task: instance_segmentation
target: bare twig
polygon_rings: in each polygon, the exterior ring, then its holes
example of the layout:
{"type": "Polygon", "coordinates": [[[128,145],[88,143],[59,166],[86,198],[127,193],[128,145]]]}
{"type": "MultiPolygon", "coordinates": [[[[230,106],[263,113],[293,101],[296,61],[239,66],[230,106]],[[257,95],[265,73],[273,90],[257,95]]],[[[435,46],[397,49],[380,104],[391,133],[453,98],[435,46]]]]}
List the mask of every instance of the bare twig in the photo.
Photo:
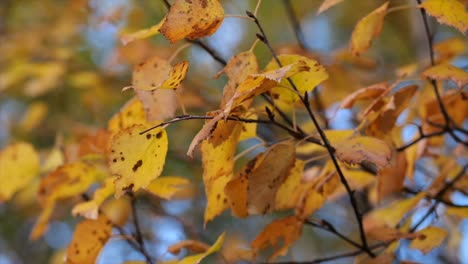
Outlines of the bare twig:
{"type": "Polygon", "coordinates": [[[137,212],[136,201],[136,196],[131,192],[126,193],[130,196],[132,213],[133,222],[135,230],[135,239],[137,242],[139,246],[141,252],[145,257],[146,260],[148,264],[152,264],[154,263],[151,257],[147,251],[145,247],[145,245],[143,237],[139,220],[137,212]]]}

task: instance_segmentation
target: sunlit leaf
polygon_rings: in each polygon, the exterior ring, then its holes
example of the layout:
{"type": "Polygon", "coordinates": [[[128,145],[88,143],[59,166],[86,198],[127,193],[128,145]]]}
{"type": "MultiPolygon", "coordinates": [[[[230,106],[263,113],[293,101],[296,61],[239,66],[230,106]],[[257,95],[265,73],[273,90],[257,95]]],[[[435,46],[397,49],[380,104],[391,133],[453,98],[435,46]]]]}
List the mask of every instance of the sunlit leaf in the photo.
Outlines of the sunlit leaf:
{"type": "MultiPolygon", "coordinates": [[[[326,70],[318,61],[297,55],[279,55],[278,58],[283,65],[287,65],[296,63],[303,60],[309,69],[305,71],[297,73],[290,77],[295,86],[298,90],[299,94],[304,95],[304,93],[313,91],[317,86],[328,78],[328,74],[326,70]]],[[[278,85],[279,87],[272,88],[270,92],[272,97],[288,103],[293,103],[299,100],[298,95],[293,91],[293,87],[287,79],[282,79],[278,85]]],[[[273,58],[265,68],[265,71],[271,71],[279,68],[278,63],[273,58]]]]}
{"type": "Polygon", "coordinates": [[[181,0],[176,0],[172,5],[161,28],[158,30],[172,43],[174,43],[185,38],[192,39],[196,39],[211,35],[215,32],[221,24],[224,18],[224,10],[221,4],[216,0],[193,0],[189,1],[181,0]]]}
{"type": "Polygon", "coordinates": [[[112,227],[111,221],[102,215],[96,220],[85,220],[77,225],[71,242],[68,248],[66,256],[66,264],[94,264],[96,261],[99,254],[111,235],[112,227]]]}
{"type": "Polygon", "coordinates": [[[142,104],[136,97],[133,97],[121,108],[119,112],[114,115],[108,122],[108,128],[113,134],[121,130],[132,126],[138,124],[147,124],[146,114],[142,104]]]}
{"type": "Polygon", "coordinates": [[[0,152],[0,181],[2,182],[0,185],[0,202],[6,201],[10,199],[12,195],[29,184],[29,182],[37,176],[39,172],[39,157],[33,146],[29,143],[19,142],[21,143],[12,144],[8,146],[0,152]]]}
{"type": "Polygon", "coordinates": [[[303,223],[303,221],[293,216],[283,218],[277,219],[267,225],[264,229],[256,238],[252,243],[252,247],[255,251],[259,251],[267,248],[271,245],[275,250],[273,254],[269,257],[268,261],[270,262],[276,258],[281,256],[285,256],[290,246],[298,239],[301,234],[303,223]]]}
{"type": "Polygon", "coordinates": [[[428,253],[441,245],[448,235],[448,232],[444,229],[434,226],[429,226],[416,233],[418,237],[412,240],[409,246],[410,248],[417,249],[424,254],[428,253]]]}
{"type": "Polygon", "coordinates": [[[353,55],[358,56],[364,53],[371,45],[372,39],[378,36],[382,30],[383,26],[384,18],[387,12],[388,2],[386,2],[366,16],[359,20],[354,29],[351,37],[350,48],[353,55]]]}
{"type": "Polygon", "coordinates": [[[468,29],[468,14],[464,5],[460,1],[456,0],[425,0],[421,5],[426,11],[429,15],[435,17],[439,23],[448,25],[457,28],[461,33],[465,34],[468,29]]]}
{"type": "Polygon", "coordinates": [[[185,178],[172,176],[168,176],[166,177],[161,177],[154,180],[145,188],[145,190],[156,196],[166,199],[170,199],[179,192],[184,189],[189,188],[191,184],[189,180],[185,178]]]}
{"type": "Polygon", "coordinates": [[[123,130],[122,130],[112,137],[109,147],[108,159],[108,163],[110,171],[117,176],[115,183],[115,193],[116,197],[120,197],[128,191],[136,191],[149,185],[151,181],[160,176],[163,169],[168,148],[168,141],[166,131],[162,128],[154,129],[144,134],[139,134],[149,127],[142,125],[135,125],[123,130]]]}
{"type": "Polygon", "coordinates": [[[450,80],[457,84],[457,86],[461,88],[468,85],[468,73],[461,69],[449,64],[440,64],[429,68],[425,70],[422,74],[423,76],[438,80],[450,80]]]}

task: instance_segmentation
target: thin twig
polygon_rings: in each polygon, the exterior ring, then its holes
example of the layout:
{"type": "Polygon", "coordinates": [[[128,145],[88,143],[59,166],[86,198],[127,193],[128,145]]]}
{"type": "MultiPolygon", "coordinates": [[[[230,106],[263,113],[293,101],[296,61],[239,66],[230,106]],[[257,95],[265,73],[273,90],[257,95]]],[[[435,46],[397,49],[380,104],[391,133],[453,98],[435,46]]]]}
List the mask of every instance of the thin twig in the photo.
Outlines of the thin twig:
{"type": "Polygon", "coordinates": [[[363,246],[344,235],[336,230],[336,229],[332,224],[325,220],[321,219],[316,219],[316,221],[310,220],[311,219],[306,219],[303,223],[314,227],[315,227],[333,234],[352,245],[355,247],[359,249],[364,250],[363,246]]]}
{"type": "Polygon", "coordinates": [[[138,243],[140,248],[141,253],[144,255],[146,260],[148,264],[152,264],[154,263],[151,257],[147,251],[145,247],[145,245],[143,237],[139,220],[137,212],[136,201],[136,196],[131,192],[127,192],[130,197],[132,213],[133,222],[135,230],[135,239],[138,243]]]}

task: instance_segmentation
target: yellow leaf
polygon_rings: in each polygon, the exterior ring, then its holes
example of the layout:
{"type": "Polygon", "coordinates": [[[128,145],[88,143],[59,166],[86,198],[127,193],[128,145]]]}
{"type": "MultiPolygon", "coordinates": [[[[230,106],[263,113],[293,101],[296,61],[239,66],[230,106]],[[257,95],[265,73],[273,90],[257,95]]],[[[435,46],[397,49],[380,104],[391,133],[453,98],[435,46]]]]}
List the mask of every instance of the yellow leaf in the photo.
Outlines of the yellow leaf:
{"type": "Polygon", "coordinates": [[[126,224],[129,218],[132,213],[132,207],[131,202],[129,197],[125,197],[118,199],[110,199],[105,202],[99,209],[102,210],[102,214],[112,221],[113,225],[117,226],[122,227],[126,224]]]}
{"type": "Polygon", "coordinates": [[[226,233],[222,233],[218,238],[216,241],[206,252],[186,257],[181,260],[174,261],[160,262],[163,264],[177,263],[178,264],[199,264],[203,259],[212,254],[220,250],[224,242],[225,234],[226,233]]]}
{"type": "Polygon", "coordinates": [[[32,231],[31,230],[30,239],[32,240],[36,240],[39,238],[47,231],[48,225],[49,220],[52,214],[55,207],[55,201],[53,200],[49,200],[42,206],[43,208],[40,213],[32,231]]]}
{"type": "Polygon", "coordinates": [[[121,130],[137,124],[147,124],[146,116],[145,111],[141,102],[135,97],[133,97],[121,108],[119,112],[114,115],[108,122],[108,128],[113,134],[121,130]]]}
{"type": "Polygon", "coordinates": [[[261,154],[248,163],[236,178],[230,181],[225,188],[225,193],[233,209],[233,214],[240,217],[256,214],[265,214],[275,209],[275,199],[277,192],[281,185],[289,175],[295,161],[295,149],[292,142],[283,142],[274,145],[265,152],[261,154]]]}
{"type": "Polygon", "coordinates": [[[429,15],[435,17],[439,23],[444,24],[455,27],[461,32],[465,34],[468,29],[468,14],[464,5],[460,1],[456,0],[425,0],[421,5],[426,11],[429,15]]]}
{"type": "Polygon", "coordinates": [[[75,230],[72,241],[68,247],[66,259],[66,264],[94,264],[96,261],[99,254],[111,235],[112,231],[112,225],[110,220],[101,215],[97,220],[85,220],[78,224],[75,230]]]}
{"type": "Polygon", "coordinates": [[[449,207],[448,209],[447,207],[446,213],[449,215],[456,216],[464,218],[468,218],[468,208],[464,207],[466,208],[453,207],[449,207]]]}
{"type": "Polygon", "coordinates": [[[110,142],[108,157],[108,163],[110,171],[114,174],[118,176],[115,182],[115,194],[117,198],[121,197],[127,191],[136,191],[149,185],[151,181],[160,176],[163,169],[168,148],[168,141],[166,131],[162,128],[156,128],[144,134],[139,134],[149,127],[142,125],[135,125],[123,130],[113,136],[110,142]]]}
{"type": "Polygon", "coordinates": [[[290,208],[294,208],[299,198],[300,192],[298,192],[300,187],[304,169],[305,164],[304,161],[296,159],[294,166],[289,173],[286,179],[281,185],[278,190],[276,194],[275,201],[275,209],[280,210],[288,209],[290,208]]]}
{"type": "Polygon", "coordinates": [[[244,80],[238,87],[234,95],[226,104],[224,110],[224,114],[227,115],[231,112],[231,110],[239,106],[244,102],[269,90],[275,86],[285,78],[287,78],[304,71],[309,71],[311,68],[307,64],[305,60],[299,60],[294,63],[285,66],[278,69],[265,72],[264,73],[251,75],[244,80]]]}
{"type": "Polygon", "coordinates": [[[252,243],[252,248],[257,252],[268,247],[270,245],[275,248],[274,253],[269,257],[268,261],[270,262],[276,258],[280,256],[285,256],[290,246],[300,237],[303,225],[303,221],[293,216],[283,218],[275,220],[265,227],[263,231],[258,235],[252,243]],[[280,240],[283,240],[282,246],[280,246],[280,240]]]}
{"type": "Polygon", "coordinates": [[[224,190],[226,184],[230,181],[233,176],[234,162],[234,157],[236,152],[236,148],[241,129],[241,127],[237,122],[231,121],[219,121],[213,134],[213,136],[202,142],[201,147],[203,167],[203,181],[205,185],[205,191],[207,199],[207,203],[204,216],[205,224],[228,208],[228,202],[224,190]]]}
{"type": "MultiPolygon", "coordinates": [[[[257,123],[248,123],[242,122],[241,127],[242,125],[241,131],[240,138],[239,136],[239,141],[246,140],[248,139],[257,137],[257,123]]],[[[254,120],[258,119],[258,115],[252,112],[247,112],[242,116],[243,118],[254,119],[254,120]]]]}
{"type": "Polygon", "coordinates": [[[188,70],[189,62],[187,61],[183,61],[179,63],[175,65],[174,65],[169,73],[169,77],[158,87],[156,88],[163,89],[170,89],[174,90],[178,88],[182,82],[188,70]]]}
{"type": "Polygon", "coordinates": [[[26,112],[23,116],[19,124],[19,125],[23,131],[24,130],[27,134],[28,133],[38,126],[43,121],[46,116],[48,112],[48,107],[46,103],[42,102],[36,102],[30,104],[26,112]]]}
{"type": "Polygon", "coordinates": [[[371,137],[363,136],[356,136],[346,139],[341,140],[343,141],[338,141],[333,145],[336,150],[336,155],[339,160],[346,163],[351,164],[359,164],[363,162],[369,162],[375,165],[379,170],[389,165],[392,157],[392,151],[389,145],[385,142],[379,139],[371,137]]]}
{"type": "Polygon", "coordinates": [[[170,9],[162,26],[159,31],[172,43],[174,43],[185,38],[192,39],[196,39],[211,35],[215,32],[221,24],[224,18],[224,11],[222,5],[216,0],[193,0],[189,1],[181,0],[176,0],[170,9]]]}
{"type": "Polygon", "coordinates": [[[223,92],[223,98],[220,106],[223,107],[234,95],[239,84],[243,82],[249,75],[258,73],[258,63],[254,53],[250,51],[246,52],[242,52],[238,54],[231,58],[225,68],[216,74],[214,78],[218,78],[222,73],[226,74],[229,79],[228,83],[225,86],[223,92]]]}
{"type": "MultiPolygon", "coordinates": [[[[318,61],[298,55],[279,55],[278,58],[283,65],[293,64],[301,61],[305,62],[307,69],[308,70],[297,73],[290,77],[296,87],[301,95],[307,92],[310,92],[316,88],[319,84],[328,79],[328,74],[326,70],[318,61]]],[[[299,99],[298,95],[294,92],[292,86],[287,79],[282,79],[278,85],[279,87],[272,88],[270,92],[273,98],[280,100],[287,103],[293,103],[298,101],[299,99]]],[[[265,68],[265,71],[271,71],[279,68],[279,64],[273,58],[265,68]]]]}
{"type": "Polygon", "coordinates": [[[145,190],[159,197],[169,200],[180,191],[187,188],[191,185],[189,180],[185,178],[179,177],[170,176],[168,177],[161,177],[154,180],[145,188],[145,190]]]}
{"type": "Polygon", "coordinates": [[[439,80],[450,80],[457,84],[458,87],[462,88],[468,84],[468,73],[461,69],[449,64],[438,64],[440,65],[433,66],[423,72],[422,75],[429,78],[439,80]]]}
{"type": "Polygon", "coordinates": [[[434,51],[439,55],[438,60],[442,62],[450,60],[464,52],[466,48],[465,40],[460,38],[455,37],[453,38],[449,38],[435,44],[434,47],[434,51]]]}
{"type": "Polygon", "coordinates": [[[418,237],[412,240],[409,246],[410,248],[417,249],[425,255],[431,251],[435,248],[439,247],[448,235],[447,231],[439,227],[433,226],[429,226],[416,233],[418,237]]]}
{"type": "Polygon", "coordinates": [[[41,172],[44,173],[48,173],[53,170],[54,170],[59,166],[63,165],[65,157],[61,149],[57,147],[54,147],[48,154],[41,168],[41,172]]]}
{"type": "Polygon", "coordinates": [[[393,203],[388,206],[382,208],[376,209],[367,214],[364,218],[364,226],[367,232],[375,228],[384,226],[389,227],[396,227],[398,223],[402,220],[404,216],[410,212],[419,202],[427,194],[424,192],[420,192],[419,194],[411,198],[400,200],[393,203]]]}
{"type": "Polygon", "coordinates": [[[317,12],[317,16],[318,15],[324,12],[330,8],[342,2],[344,0],[324,0],[320,6],[317,12]]]}
{"type": "Polygon", "coordinates": [[[74,206],[72,213],[74,216],[79,215],[89,219],[98,219],[98,210],[101,205],[108,197],[114,193],[114,186],[112,178],[107,178],[102,186],[94,192],[93,198],[91,200],[80,203],[74,206]]]}
{"type": "Polygon", "coordinates": [[[0,182],[1,180],[0,189],[0,202],[7,201],[18,191],[26,187],[32,179],[33,179],[39,174],[39,156],[31,144],[23,142],[12,144],[8,146],[0,152],[0,182]]]}
{"type": "Polygon", "coordinates": [[[169,78],[172,68],[168,61],[164,59],[157,56],[154,56],[141,63],[134,67],[132,75],[132,88],[138,90],[152,90],[156,89],[169,78]]]}
{"type": "Polygon", "coordinates": [[[154,25],[149,28],[145,29],[142,29],[130,34],[123,34],[120,39],[124,46],[136,40],[143,39],[156,35],[160,33],[159,31],[166,19],[162,19],[158,24],[154,25]]]}
{"type": "Polygon", "coordinates": [[[378,36],[382,30],[383,26],[384,18],[387,12],[388,2],[386,2],[366,16],[359,20],[354,29],[352,33],[350,47],[351,51],[353,55],[358,56],[368,50],[372,43],[372,39],[378,36]]]}

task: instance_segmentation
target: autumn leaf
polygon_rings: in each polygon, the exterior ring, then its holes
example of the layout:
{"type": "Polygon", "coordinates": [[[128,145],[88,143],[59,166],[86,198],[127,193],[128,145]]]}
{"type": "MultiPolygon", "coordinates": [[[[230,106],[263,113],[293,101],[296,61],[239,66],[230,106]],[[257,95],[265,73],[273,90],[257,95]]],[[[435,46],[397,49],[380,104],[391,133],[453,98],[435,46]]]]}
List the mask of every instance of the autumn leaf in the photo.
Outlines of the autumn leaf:
{"type": "Polygon", "coordinates": [[[172,68],[167,79],[157,88],[161,89],[169,89],[176,90],[181,84],[188,70],[189,62],[187,61],[182,61],[182,62],[175,64],[172,68]]]}
{"type": "Polygon", "coordinates": [[[438,64],[440,65],[433,66],[425,70],[422,75],[429,78],[437,80],[450,80],[457,84],[457,86],[461,88],[468,85],[468,73],[461,69],[449,64],[438,64]]]}
{"type": "Polygon", "coordinates": [[[262,232],[255,238],[251,245],[253,249],[257,252],[264,249],[269,247],[270,245],[275,248],[274,252],[268,259],[269,262],[280,256],[285,256],[290,246],[298,239],[301,234],[303,223],[303,221],[293,216],[283,218],[277,219],[272,222],[266,226],[262,232]],[[284,241],[280,247],[280,240],[284,241]]]}
{"type": "Polygon", "coordinates": [[[162,198],[168,200],[175,196],[179,192],[190,187],[191,185],[190,180],[181,177],[171,176],[167,176],[165,177],[161,177],[154,180],[144,189],[152,194],[162,198]]]}
{"type": "Polygon", "coordinates": [[[0,184],[0,203],[9,200],[15,193],[28,185],[30,181],[38,175],[39,171],[39,155],[31,144],[23,142],[9,145],[0,152],[0,180],[3,184],[0,184]]]}
{"type": "Polygon", "coordinates": [[[335,147],[336,151],[336,155],[339,160],[346,163],[351,164],[359,164],[363,162],[374,164],[378,170],[382,169],[389,165],[391,160],[392,155],[392,151],[389,145],[385,142],[379,139],[371,137],[363,136],[356,136],[336,142],[333,146],[335,147]]]}
{"type": "Polygon", "coordinates": [[[434,47],[434,52],[438,54],[438,62],[445,62],[450,60],[463,53],[466,49],[465,40],[461,38],[457,37],[453,37],[453,38],[446,39],[442,41],[435,44],[434,47]]]}
{"type": "Polygon", "coordinates": [[[114,193],[114,184],[112,178],[107,178],[101,187],[95,191],[91,200],[80,203],[74,206],[72,213],[74,216],[79,215],[84,217],[88,219],[94,219],[94,220],[98,218],[98,213],[100,205],[110,196],[114,193]]]}
{"type": "Polygon", "coordinates": [[[296,159],[293,167],[290,171],[286,179],[277,190],[275,200],[275,210],[282,210],[292,208],[294,208],[296,205],[300,195],[300,192],[299,192],[303,174],[305,164],[303,160],[296,159]]]}
{"type": "Polygon", "coordinates": [[[147,121],[153,124],[165,119],[170,118],[174,116],[178,106],[176,93],[174,91],[166,89],[157,89],[152,91],[140,90],[135,90],[138,100],[141,101],[147,121]]]}
{"type": "Polygon", "coordinates": [[[108,128],[113,134],[123,129],[139,124],[148,124],[144,108],[141,102],[136,97],[132,97],[119,111],[119,112],[114,115],[108,122],[108,128]]]}
{"type": "Polygon", "coordinates": [[[357,101],[364,100],[372,99],[380,96],[388,91],[388,87],[387,87],[386,83],[379,83],[358,90],[350,94],[345,98],[343,100],[341,103],[339,108],[348,109],[352,107],[357,101]]]}
{"type": "Polygon", "coordinates": [[[391,165],[384,168],[378,172],[377,177],[377,201],[379,204],[381,200],[389,195],[402,190],[405,177],[406,177],[407,165],[408,165],[405,154],[400,152],[392,157],[394,159],[391,163],[391,165]]]}
{"type": "Polygon", "coordinates": [[[133,33],[125,34],[122,35],[120,39],[123,45],[126,45],[136,40],[143,39],[156,35],[160,33],[160,29],[165,21],[165,19],[163,19],[157,24],[150,27],[151,28],[143,29],[139,30],[133,33]]]}
{"type": "Polygon", "coordinates": [[[142,125],[134,125],[115,134],[111,139],[108,152],[108,165],[111,172],[117,176],[115,183],[115,194],[117,198],[120,197],[128,191],[136,191],[149,185],[151,181],[160,176],[163,169],[168,148],[168,141],[166,131],[162,128],[157,128],[143,134],[139,134],[149,127],[142,125]]]}
{"type": "Polygon", "coordinates": [[[95,264],[99,254],[111,235],[112,227],[111,221],[104,216],[102,214],[97,220],[85,220],[78,224],[75,230],[72,241],[68,247],[66,258],[66,264],[95,264]]]}
{"type": "Polygon", "coordinates": [[[427,13],[431,16],[435,17],[439,23],[448,25],[454,27],[464,34],[465,34],[468,29],[468,14],[464,5],[460,1],[456,0],[425,0],[420,6],[425,9],[427,13]]]}
{"type": "Polygon", "coordinates": [[[196,39],[211,35],[215,32],[221,24],[224,18],[224,10],[221,4],[216,0],[193,0],[189,1],[181,0],[176,0],[170,9],[162,26],[159,30],[171,43],[174,43],[185,38],[192,39],[196,39]]]}
{"type": "Polygon", "coordinates": [[[435,248],[439,247],[441,245],[448,235],[447,231],[439,227],[433,226],[429,226],[416,233],[418,237],[412,240],[409,246],[410,248],[417,249],[425,255],[431,251],[435,248]]]}
{"type": "Polygon", "coordinates": [[[364,53],[371,45],[372,39],[378,36],[382,30],[383,26],[384,18],[387,12],[388,2],[386,2],[382,5],[376,9],[366,16],[360,19],[356,25],[352,33],[350,45],[350,49],[353,55],[358,56],[364,53]]]}
{"type": "Polygon", "coordinates": [[[259,214],[263,215],[275,209],[275,201],[277,192],[281,185],[286,179],[295,162],[295,149],[292,142],[283,142],[274,145],[268,149],[258,157],[254,158],[253,161],[248,163],[235,178],[226,184],[225,191],[229,202],[233,210],[233,214],[240,217],[244,217],[248,215],[259,214]]]}
{"type": "Polygon", "coordinates": [[[320,6],[317,12],[317,16],[318,15],[324,12],[330,8],[342,2],[344,0],[324,0],[320,6]]]}
{"type": "MultiPolygon", "coordinates": [[[[279,55],[278,58],[282,65],[288,65],[303,61],[309,69],[305,71],[299,72],[290,77],[290,79],[294,84],[301,96],[305,93],[313,91],[316,87],[328,78],[328,74],[326,70],[318,61],[297,55],[279,55]]],[[[287,103],[293,103],[299,100],[299,96],[294,91],[292,86],[287,79],[282,79],[278,85],[280,87],[275,87],[270,90],[271,95],[274,99],[278,99],[287,103]]],[[[276,60],[272,59],[267,65],[264,70],[267,71],[271,71],[280,68],[276,60]]]]}
{"type": "Polygon", "coordinates": [[[172,68],[168,61],[157,56],[154,56],[139,64],[134,69],[132,79],[132,85],[131,87],[137,90],[141,90],[170,89],[176,89],[179,87],[187,72],[189,63],[185,61],[175,64],[172,68]]]}
{"type": "Polygon", "coordinates": [[[258,63],[255,54],[250,51],[242,52],[237,54],[231,58],[225,68],[216,74],[214,78],[218,78],[222,74],[226,74],[229,80],[227,84],[224,86],[223,93],[223,98],[220,107],[224,107],[227,102],[233,97],[239,84],[241,83],[250,75],[258,73],[258,63]]]}
{"type": "Polygon", "coordinates": [[[218,238],[214,244],[210,247],[203,253],[198,254],[186,257],[181,260],[172,261],[160,262],[163,264],[199,264],[203,259],[212,254],[220,250],[224,242],[225,237],[225,233],[222,233],[218,238]]]}

